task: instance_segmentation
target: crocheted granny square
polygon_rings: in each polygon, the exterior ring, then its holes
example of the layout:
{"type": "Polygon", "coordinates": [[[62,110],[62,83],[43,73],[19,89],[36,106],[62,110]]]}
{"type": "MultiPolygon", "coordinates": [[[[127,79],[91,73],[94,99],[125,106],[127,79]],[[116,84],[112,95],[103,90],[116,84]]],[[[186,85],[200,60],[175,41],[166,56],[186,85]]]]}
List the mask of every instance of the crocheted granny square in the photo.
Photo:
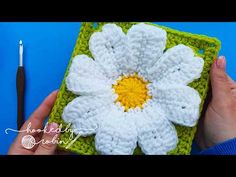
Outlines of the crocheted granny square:
{"type": "Polygon", "coordinates": [[[77,41],[54,106],[50,115],[49,122],[56,122],[62,125],[59,148],[81,154],[153,154],[189,154],[196,129],[197,122],[201,114],[208,90],[210,68],[220,49],[220,42],[215,38],[183,32],[150,23],[122,22],[118,23],[92,23],[86,22],[82,24],[77,41]]]}

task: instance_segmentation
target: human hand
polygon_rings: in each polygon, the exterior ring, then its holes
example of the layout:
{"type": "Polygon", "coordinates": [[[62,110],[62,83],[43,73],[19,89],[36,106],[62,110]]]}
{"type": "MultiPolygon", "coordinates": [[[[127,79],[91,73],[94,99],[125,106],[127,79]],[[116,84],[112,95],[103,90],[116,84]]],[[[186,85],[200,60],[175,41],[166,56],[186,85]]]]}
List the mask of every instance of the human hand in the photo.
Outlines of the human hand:
{"type": "Polygon", "coordinates": [[[28,125],[31,123],[31,125],[30,129],[33,130],[33,129],[37,130],[42,128],[44,121],[51,111],[52,108],[56,99],[57,93],[59,92],[55,91],[49,95],[24,124],[21,128],[22,129],[19,130],[24,132],[20,132],[11,146],[8,152],[9,155],[17,154],[20,155],[46,155],[55,154],[57,145],[56,143],[53,143],[52,139],[56,140],[59,136],[59,132],[55,131],[58,127],[58,124],[54,123],[49,124],[46,128],[47,132],[39,132],[41,133],[35,132],[27,132],[23,130],[26,130],[28,125]],[[28,134],[33,136],[36,141],[37,142],[41,141],[39,144],[35,144],[32,149],[27,149],[22,146],[21,142],[23,137],[28,134]],[[48,141],[48,143],[45,142],[48,141]]]}
{"type": "Polygon", "coordinates": [[[212,66],[210,74],[211,79],[212,93],[212,98],[208,107],[202,119],[200,119],[197,135],[196,139],[198,144],[201,149],[205,149],[227,140],[231,139],[236,137],[236,84],[226,73],[226,62],[225,57],[222,56],[215,60],[212,66]]]}

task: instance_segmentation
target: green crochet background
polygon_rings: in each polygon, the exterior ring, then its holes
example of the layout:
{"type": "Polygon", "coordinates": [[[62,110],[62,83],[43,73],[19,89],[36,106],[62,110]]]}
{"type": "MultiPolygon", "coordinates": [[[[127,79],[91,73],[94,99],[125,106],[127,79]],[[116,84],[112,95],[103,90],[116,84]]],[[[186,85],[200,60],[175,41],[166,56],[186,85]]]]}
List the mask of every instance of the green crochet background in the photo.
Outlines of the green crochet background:
{"type": "MultiPolygon", "coordinates": [[[[166,49],[167,49],[179,44],[183,44],[188,46],[192,48],[196,54],[204,59],[204,68],[201,77],[188,85],[197,90],[201,96],[201,100],[200,112],[202,112],[203,105],[208,91],[209,83],[209,74],[210,68],[214,60],[217,56],[220,49],[220,41],[215,38],[183,32],[150,23],[147,23],[151,25],[157,26],[166,30],[167,34],[167,42],[166,49]]],[[[66,89],[65,78],[67,76],[69,68],[71,64],[73,57],[79,54],[85,54],[92,57],[89,49],[88,42],[92,34],[96,31],[101,31],[102,26],[107,23],[101,22],[96,23],[88,22],[84,22],[81,26],[80,32],[71,58],[68,65],[67,69],[58,94],[57,99],[51,113],[49,118],[49,122],[56,122],[62,125],[62,130],[64,130],[68,127],[61,117],[64,107],[77,96],[72,93],[66,89]]],[[[86,137],[79,137],[67,150],[66,147],[76,136],[75,134],[71,139],[71,131],[66,131],[61,133],[60,140],[61,142],[58,146],[59,148],[64,150],[69,151],[83,155],[93,155],[97,154],[94,143],[94,136],[86,137]]],[[[174,155],[185,155],[190,154],[192,142],[196,131],[196,126],[191,128],[175,125],[178,134],[179,142],[176,148],[167,154],[174,155]]],[[[137,22],[116,22],[114,23],[121,27],[126,34],[127,30],[133,25],[138,23],[137,22]]],[[[133,154],[143,154],[138,146],[133,154]]]]}

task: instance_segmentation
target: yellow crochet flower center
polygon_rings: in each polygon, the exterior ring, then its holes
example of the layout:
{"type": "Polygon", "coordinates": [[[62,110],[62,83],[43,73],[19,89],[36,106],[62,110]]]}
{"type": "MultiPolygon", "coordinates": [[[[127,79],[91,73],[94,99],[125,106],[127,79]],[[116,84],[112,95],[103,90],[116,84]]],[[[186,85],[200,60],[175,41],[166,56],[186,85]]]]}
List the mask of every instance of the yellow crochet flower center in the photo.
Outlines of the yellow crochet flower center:
{"type": "Polygon", "coordinates": [[[142,77],[141,77],[136,74],[128,76],[122,76],[122,78],[118,80],[117,79],[117,84],[112,86],[118,96],[116,102],[120,102],[123,107],[124,105],[125,111],[127,111],[131,108],[135,108],[138,107],[142,109],[143,108],[143,104],[149,99],[152,97],[148,94],[148,89],[147,87],[148,81],[144,81],[142,77]]]}

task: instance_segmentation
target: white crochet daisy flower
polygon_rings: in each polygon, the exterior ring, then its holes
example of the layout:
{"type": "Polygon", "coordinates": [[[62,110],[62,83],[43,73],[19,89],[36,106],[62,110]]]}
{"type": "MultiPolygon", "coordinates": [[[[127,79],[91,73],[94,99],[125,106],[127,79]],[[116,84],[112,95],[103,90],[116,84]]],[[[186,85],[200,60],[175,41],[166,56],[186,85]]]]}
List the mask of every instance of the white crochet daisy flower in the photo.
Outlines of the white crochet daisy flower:
{"type": "Polygon", "coordinates": [[[187,84],[200,77],[204,63],[203,59],[195,56],[191,48],[181,44],[174,47],[164,52],[166,45],[167,35],[166,31],[160,28],[142,23],[131,26],[126,35],[116,24],[108,24],[104,25],[101,32],[95,32],[91,37],[89,43],[89,48],[94,59],[92,59],[85,55],[77,55],[73,60],[66,81],[67,89],[75,94],[80,95],[68,104],[64,109],[62,117],[67,123],[71,123],[74,133],[84,136],[95,134],[95,142],[96,150],[102,154],[132,154],[137,145],[139,145],[143,153],[148,154],[164,154],[176,148],[178,141],[177,133],[172,122],[183,126],[187,126],[191,127],[195,125],[199,117],[199,107],[201,100],[197,91],[187,85],[187,84]]]}

